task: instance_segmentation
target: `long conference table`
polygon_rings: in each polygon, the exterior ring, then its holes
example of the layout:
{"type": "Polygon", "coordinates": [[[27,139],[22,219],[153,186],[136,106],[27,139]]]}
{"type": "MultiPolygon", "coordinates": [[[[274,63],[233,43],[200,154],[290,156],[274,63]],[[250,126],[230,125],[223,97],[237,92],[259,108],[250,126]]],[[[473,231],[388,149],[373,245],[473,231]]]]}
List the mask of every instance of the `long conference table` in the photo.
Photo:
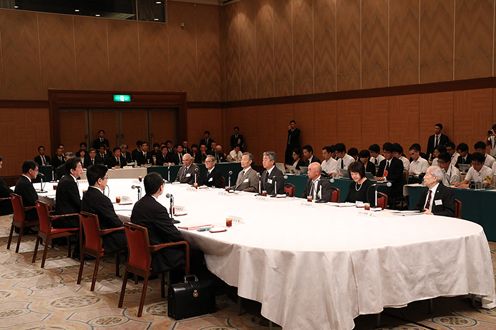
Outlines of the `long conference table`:
{"type": "MultiPolygon", "coordinates": [[[[384,307],[399,307],[415,301],[436,297],[472,294],[480,298],[484,308],[494,308],[496,304],[493,269],[488,243],[482,227],[472,222],[444,217],[386,211],[374,212],[336,204],[314,204],[299,198],[276,198],[256,196],[250,193],[228,193],[221,189],[210,188],[196,189],[184,184],[166,184],[165,191],[174,195],[177,208],[187,215],[175,217],[181,221],[179,227],[213,226],[224,227],[226,216],[234,219],[234,226],[221,233],[181,229],[184,236],[194,246],[204,251],[208,269],[229,285],[237,287],[239,296],[260,302],[263,316],[287,329],[353,329],[353,319],[359,315],[380,313],[384,307]]],[[[114,202],[116,196],[121,196],[123,202],[114,206],[117,213],[123,221],[128,221],[134,204],[137,200],[137,192],[130,186],[143,184],[136,179],[109,179],[109,196],[114,202]]],[[[55,196],[52,185],[47,185],[48,193],[40,195],[50,198],[55,196]]],[[[170,202],[163,194],[158,200],[167,207],[170,202]]],[[[82,181],[79,185],[81,192],[87,188],[87,182],[82,181]]]]}

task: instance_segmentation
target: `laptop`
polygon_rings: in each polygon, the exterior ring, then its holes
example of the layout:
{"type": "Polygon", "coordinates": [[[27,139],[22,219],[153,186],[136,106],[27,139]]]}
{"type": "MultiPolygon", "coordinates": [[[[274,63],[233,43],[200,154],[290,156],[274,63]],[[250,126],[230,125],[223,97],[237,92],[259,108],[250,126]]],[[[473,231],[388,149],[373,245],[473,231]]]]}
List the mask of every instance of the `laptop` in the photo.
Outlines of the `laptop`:
{"type": "Polygon", "coordinates": [[[276,163],[276,167],[283,173],[287,172],[286,171],[285,164],[283,163],[276,163]]]}
{"type": "Polygon", "coordinates": [[[288,173],[295,174],[296,172],[296,170],[294,166],[290,165],[286,165],[286,172],[288,173]]]}
{"type": "Polygon", "coordinates": [[[462,172],[466,173],[469,169],[471,166],[471,164],[459,164],[459,168],[460,172],[462,172]]]}
{"type": "Polygon", "coordinates": [[[304,166],[300,166],[300,174],[305,175],[303,174],[307,174],[308,170],[308,167],[304,166]]]}

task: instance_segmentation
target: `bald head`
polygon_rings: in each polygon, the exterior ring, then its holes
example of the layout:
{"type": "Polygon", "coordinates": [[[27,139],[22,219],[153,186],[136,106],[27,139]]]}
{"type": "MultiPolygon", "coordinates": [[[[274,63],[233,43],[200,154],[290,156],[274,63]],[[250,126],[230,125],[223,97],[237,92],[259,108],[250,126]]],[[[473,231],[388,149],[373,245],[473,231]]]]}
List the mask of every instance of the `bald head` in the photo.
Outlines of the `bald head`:
{"type": "Polygon", "coordinates": [[[192,160],[193,160],[191,155],[187,153],[185,154],[184,154],[182,158],[183,162],[186,166],[190,166],[192,162],[192,160]]]}
{"type": "Polygon", "coordinates": [[[318,162],[314,162],[310,164],[308,168],[308,175],[309,179],[314,180],[318,178],[321,174],[322,171],[321,166],[318,162]]]}

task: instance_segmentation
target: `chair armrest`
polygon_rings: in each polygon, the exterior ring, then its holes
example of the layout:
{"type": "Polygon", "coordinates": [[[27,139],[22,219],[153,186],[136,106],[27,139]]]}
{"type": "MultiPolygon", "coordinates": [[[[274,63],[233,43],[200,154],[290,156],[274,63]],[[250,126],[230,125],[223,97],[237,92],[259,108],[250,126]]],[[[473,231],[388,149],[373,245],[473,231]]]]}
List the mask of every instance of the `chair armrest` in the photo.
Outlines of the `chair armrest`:
{"type": "Polygon", "coordinates": [[[175,246],[185,245],[188,250],[189,248],[189,242],[185,241],[177,241],[179,242],[163,243],[154,245],[150,245],[149,248],[150,252],[156,252],[162,249],[170,247],[175,246]]]}
{"type": "Polygon", "coordinates": [[[35,209],[35,206],[27,206],[23,208],[25,209],[23,210],[27,211],[33,209],[35,209]]]}
{"type": "Polygon", "coordinates": [[[100,230],[99,234],[101,235],[105,235],[115,232],[120,231],[124,231],[124,227],[117,227],[115,228],[110,228],[108,229],[100,230]]]}
{"type": "Polygon", "coordinates": [[[12,198],[8,197],[4,197],[6,198],[0,198],[0,201],[10,200],[12,198]]]}
{"type": "Polygon", "coordinates": [[[69,214],[54,215],[50,215],[50,220],[53,221],[59,220],[64,218],[71,217],[79,216],[79,214],[77,213],[67,213],[69,214]]]}

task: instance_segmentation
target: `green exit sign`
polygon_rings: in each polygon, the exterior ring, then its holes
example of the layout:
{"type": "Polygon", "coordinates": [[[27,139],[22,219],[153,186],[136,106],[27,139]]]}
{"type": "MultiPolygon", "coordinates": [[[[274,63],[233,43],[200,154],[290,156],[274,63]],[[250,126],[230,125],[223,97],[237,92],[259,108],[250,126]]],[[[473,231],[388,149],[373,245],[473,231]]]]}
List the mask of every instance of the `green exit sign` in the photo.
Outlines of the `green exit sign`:
{"type": "Polygon", "coordinates": [[[113,97],[113,101],[116,102],[131,102],[131,95],[125,94],[114,94],[113,97]]]}

